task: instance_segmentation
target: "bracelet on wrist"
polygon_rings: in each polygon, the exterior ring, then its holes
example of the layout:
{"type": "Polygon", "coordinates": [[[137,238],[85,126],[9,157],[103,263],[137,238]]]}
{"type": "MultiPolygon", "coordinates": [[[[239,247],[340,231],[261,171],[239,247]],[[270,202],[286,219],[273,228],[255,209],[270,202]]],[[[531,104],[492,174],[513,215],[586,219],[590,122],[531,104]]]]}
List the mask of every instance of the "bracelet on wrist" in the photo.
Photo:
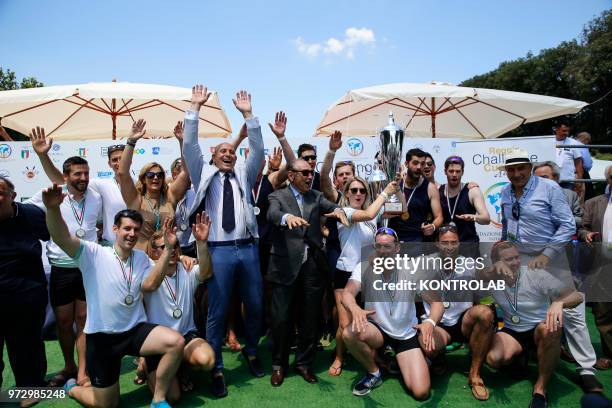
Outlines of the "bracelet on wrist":
{"type": "Polygon", "coordinates": [[[383,197],[385,200],[389,199],[389,195],[384,191],[379,194],[379,195],[383,197]]]}
{"type": "Polygon", "coordinates": [[[279,136],[278,141],[280,141],[286,140],[286,137],[284,136],[280,137],[279,136]]]}
{"type": "Polygon", "coordinates": [[[136,141],[135,141],[128,139],[128,142],[127,140],[126,145],[134,147],[136,146],[136,141]]]}
{"type": "Polygon", "coordinates": [[[436,327],[436,324],[434,320],[430,318],[428,318],[423,321],[425,322],[429,322],[434,326],[432,327],[436,327]]]}
{"type": "Polygon", "coordinates": [[[272,172],[276,171],[279,171],[279,168],[269,168],[269,171],[274,171],[272,172]]]}

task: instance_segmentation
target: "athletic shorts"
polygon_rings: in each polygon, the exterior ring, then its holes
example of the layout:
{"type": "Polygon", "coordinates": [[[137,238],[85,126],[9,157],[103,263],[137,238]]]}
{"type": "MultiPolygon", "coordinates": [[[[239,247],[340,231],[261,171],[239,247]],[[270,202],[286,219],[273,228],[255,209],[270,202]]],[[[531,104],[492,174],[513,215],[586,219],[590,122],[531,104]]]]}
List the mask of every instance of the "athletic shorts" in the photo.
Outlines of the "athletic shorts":
{"type": "Polygon", "coordinates": [[[521,345],[523,349],[523,353],[528,353],[532,351],[536,351],[537,349],[534,338],[535,328],[523,332],[519,332],[506,327],[503,327],[500,331],[508,334],[514,338],[521,345]]]}
{"type": "Polygon", "coordinates": [[[351,274],[351,272],[344,271],[336,268],[335,271],[333,283],[333,288],[336,289],[344,289],[350,278],[351,274]]]}
{"type": "Polygon", "coordinates": [[[450,343],[456,342],[459,343],[467,343],[468,339],[464,336],[461,329],[462,325],[463,319],[467,310],[460,315],[458,321],[454,325],[450,326],[439,324],[438,326],[446,331],[451,337],[450,343]]]}
{"type": "Polygon", "coordinates": [[[418,336],[417,334],[407,339],[396,339],[391,337],[382,329],[375,323],[369,320],[368,320],[371,324],[375,326],[380,332],[382,334],[384,343],[383,346],[389,346],[393,349],[396,354],[413,349],[420,348],[420,344],[418,340],[418,336]]]}
{"type": "Polygon", "coordinates": [[[85,301],[86,300],[81,271],[77,268],[67,268],[55,266],[51,266],[49,292],[50,298],[50,302],[53,307],[57,307],[67,305],[77,300],[85,301]]]}
{"type": "Polygon", "coordinates": [[[149,334],[158,325],[141,322],[126,332],[118,333],[98,333],[86,334],[86,361],[87,369],[91,382],[94,387],[101,388],[109,387],[117,382],[119,378],[122,358],[126,355],[135,356],[139,356],[141,348],[149,334]]]}
{"type": "MultiPolygon", "coordinates": [[[[152,372],[156,370],[161,359],[161,355],[152,355],[150,356],[146,356],[145,359],[147,370],[148,372],[152,372]]],[[[186,347],[193,339],[201,338],[196,330],[187,333],[183,336],[185,345],[186,347]]]]}

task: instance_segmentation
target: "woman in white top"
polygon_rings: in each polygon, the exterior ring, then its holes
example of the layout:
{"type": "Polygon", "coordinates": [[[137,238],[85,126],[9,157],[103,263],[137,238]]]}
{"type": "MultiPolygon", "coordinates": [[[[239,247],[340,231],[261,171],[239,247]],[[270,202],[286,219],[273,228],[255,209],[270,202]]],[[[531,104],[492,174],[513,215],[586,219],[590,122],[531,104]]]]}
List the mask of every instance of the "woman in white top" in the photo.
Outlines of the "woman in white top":
{"type": "Polygon", "coordinates": [[[375,219],[379,214],[384,203],[389,196],[398,192],[398,181],[390,182],[381,194],[372,203],[367,182],[358,176],[346,181],[339,205],[344,211],[350,224],[348,228],[338,222],[338,229],[342,252],[337,262],[334,277],[334,296],[338,314],[338,328],[336,334],[336,357],[328,371],[330,375],[337,376],[341,374],[342,370],[345,346],[342,339],[342,332],[350,320],[347,312],[341,302],[343,290],[356,265],[360,263],[362,247],[373,242],[377,227],[375,219]]]}

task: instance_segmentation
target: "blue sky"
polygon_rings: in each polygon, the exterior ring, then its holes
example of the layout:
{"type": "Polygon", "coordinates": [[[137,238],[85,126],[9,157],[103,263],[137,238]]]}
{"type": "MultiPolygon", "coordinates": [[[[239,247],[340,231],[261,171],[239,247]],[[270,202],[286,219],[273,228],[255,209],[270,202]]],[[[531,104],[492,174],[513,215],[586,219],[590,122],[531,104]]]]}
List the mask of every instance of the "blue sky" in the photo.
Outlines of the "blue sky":
{"type": "Polygon", "coordinates": [[[235,129],[239,128],[241,118],[230,101],[235,91],[245,88],[252,93],[255,113],[264,121],[271,121],[276,110],[286,110],[288,118],[288,135],[310,136],[328,106],[350,89],[392,82],[426,82],[435,80],[455,83],[497,67],[500,62],[523,56],[529,51],[536,52],[579,36],[584,24],[610,6],[612,2],[599,0],[565,1],[367,1],[363,0],[319,1],[191,1],[179,2],[157,1],[64,1],[0,0],[0,66],[14,70],[19,77],[34,76],[48,85],[69,84],[111,80],[189,86],[200,81],[217,91],[235,129]]]}

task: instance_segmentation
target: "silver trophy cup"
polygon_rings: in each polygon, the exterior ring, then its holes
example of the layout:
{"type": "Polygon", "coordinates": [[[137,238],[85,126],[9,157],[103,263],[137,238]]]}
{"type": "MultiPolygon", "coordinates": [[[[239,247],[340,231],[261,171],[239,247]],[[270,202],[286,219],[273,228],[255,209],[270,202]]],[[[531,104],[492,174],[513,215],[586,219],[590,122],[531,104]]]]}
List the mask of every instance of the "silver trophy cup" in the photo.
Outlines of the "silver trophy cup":
{"type": "MultiPolygon", "coordinates": [[[[401,164],[404,134],[403,129],[395,124],[392,111],[390,112],[387,126],[380,131],[379,138],[379,153],[378,158],[379,162],[375,164],[374,169],[370,176],[369,181],[370,186],[374,199],[382,192],[389,182],[395,180],[396,174],[400,172],[401,168],[401,164]]],[[[396,195],[391,195],[384,205],[384,213],[391,215],[400,215],[402,212],[402,204],[396,195]]]]}

